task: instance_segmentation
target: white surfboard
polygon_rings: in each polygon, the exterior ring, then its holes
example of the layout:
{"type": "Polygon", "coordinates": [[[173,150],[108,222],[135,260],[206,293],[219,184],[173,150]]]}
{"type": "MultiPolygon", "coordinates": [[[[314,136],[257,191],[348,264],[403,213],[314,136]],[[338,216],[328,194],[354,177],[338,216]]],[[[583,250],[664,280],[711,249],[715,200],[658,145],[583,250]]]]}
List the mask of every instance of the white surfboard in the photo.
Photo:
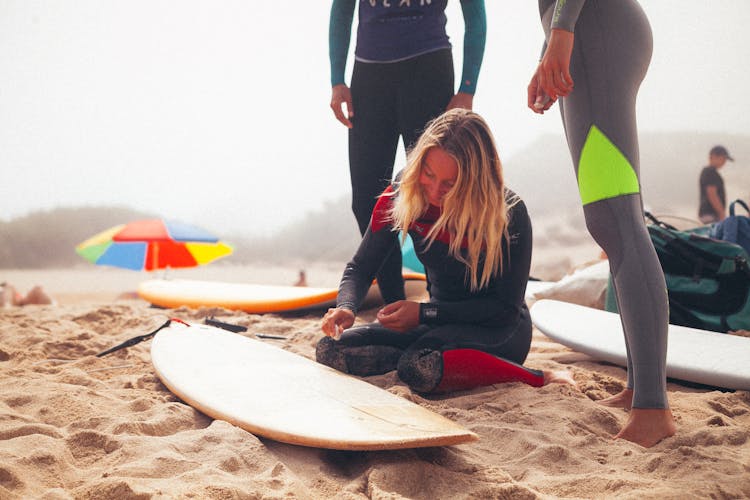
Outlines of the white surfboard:
{"type": "Polygon", "coordinates": [[[529,280],[526,287],[525,296],[527,300],[533,299],[536,294],[544,291],[553,287],[557,283],[555,282],[545,281],[529,280]]]}
{"type": "Polygon", "coordinates": [[[184,325],[173,321],[170,326],[157,333],[151,347],[152,362],[159,377],[167,388],[191,406],[214,418],[227,421],[257,435],[292,444],[342,450],[379,450],[452,445],[478,440],[474,433],[438,414],[359,379],[342,373],[303,357],[253,339],[202,324],[184,325]]]}
{"type": "MultiPolygon", "coordinates": [[[[718,387],[741,390],[750,390],[750,338],[719,333],[673,325],[669,325],[667,361],[667,377],[718,387]]],[[[540,300],[531,307],[531,315],[534,325],[547,336],[568,347],[596,358],[626,367],[626,354],[624,337],[619,315],[601,310],[553,300],[540,300]]]]}

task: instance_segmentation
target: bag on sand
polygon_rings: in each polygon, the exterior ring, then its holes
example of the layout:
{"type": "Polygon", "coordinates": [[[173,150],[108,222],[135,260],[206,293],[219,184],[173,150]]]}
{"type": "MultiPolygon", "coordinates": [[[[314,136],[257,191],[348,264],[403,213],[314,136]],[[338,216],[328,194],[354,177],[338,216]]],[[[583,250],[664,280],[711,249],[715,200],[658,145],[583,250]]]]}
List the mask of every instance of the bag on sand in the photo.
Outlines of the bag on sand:
{"type": "Polygon", "coordinates": [[[739,198],[730,204],[729,211],[729,216],[722,221],[713,225],[710,233],[712,238],[729,241],[737,244],[741,246],[750,254],[750,217],[741,215],[735,215],[735,205],[741,205],[750,216],[750,210],[745,202],[739,198]]]}
{"type": "MultiPolygon", "coordinates": [[[[748,263],[748,253],[740,246],[731,242],[714,239],[698,234],[702,229],[681,231],[663,222],[646,212],[646,217],[652,221],[647,227],[665,275],[669,300],[670,324],[720,332],[750,329],[750,267],[748,263]]],[[[615,312],[616,306],[610,285],[605,309],[615,312]]]]}

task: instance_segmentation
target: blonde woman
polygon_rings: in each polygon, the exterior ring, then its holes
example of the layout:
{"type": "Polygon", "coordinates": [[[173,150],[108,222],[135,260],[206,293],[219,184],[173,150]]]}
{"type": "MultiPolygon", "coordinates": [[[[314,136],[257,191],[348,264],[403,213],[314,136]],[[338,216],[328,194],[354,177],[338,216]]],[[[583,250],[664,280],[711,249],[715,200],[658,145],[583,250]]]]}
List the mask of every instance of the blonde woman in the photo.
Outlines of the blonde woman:
{"type": "Polygon", "coordinates": [[[524,203],[504,185],[501,165],[490,129],[480,115],[464,109],[453,109],[433,120],[410,152],[400,182],[386,189],[379,199],[359,249],[347,265],[340,284],[336,307],[326,312],[321,327],[326,336],[317,344],[316,360],[341,371],[362,376],[380,374],[397,368],[399,377],[415,391],[425,393],[459,390],[517,379],[538,387],[545,383],[543,372],[522,367],[530,348],[532,326],[524,298],[529,272],[532,244],[531,224],[524,203]],[[430,300],[424,303],[402,300],[387,305],[377,313],[377,323],[353,326],[359,307],[375,274],[404,234],[412,235],[417,256],[425,266],[430,300]]]}

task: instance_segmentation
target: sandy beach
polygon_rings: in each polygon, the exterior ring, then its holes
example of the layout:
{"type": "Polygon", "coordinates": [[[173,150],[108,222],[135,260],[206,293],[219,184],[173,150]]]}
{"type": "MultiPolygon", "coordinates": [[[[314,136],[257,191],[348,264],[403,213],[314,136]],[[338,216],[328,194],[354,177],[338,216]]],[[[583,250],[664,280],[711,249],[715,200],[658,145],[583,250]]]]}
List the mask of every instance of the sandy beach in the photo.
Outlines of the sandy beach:
{"type": "MultiPolygon", "coordinates": [[[[1,278],[24,290],[41,283],[59,303],[52,306],[29,306],[0,309],[0,499],[236,498],[395,499],[514,498],[750,498],[750,394],[669,382],[669,396],[679,433],[648,450],[612,437],[628,417],[626,411],[602,406],[597,401],[624,388],[625,370],[569,350],[535,331],[527,367],[570,371],[579,388],[554,384],[537,389],[521,383],[502,384],[428,399],[412,393],[391,373],[366,380],[456,421],[479,435],[478,442],[451,447],[375,452],[346,452],[306,448],[272,441],[208,417],[181,402],[162,385],[151,366],[149,341],[98,359],[95,354],[134,336],[150,332],[171,316],[198,322],[209,316],[249,327],[246,336],[269,332],[289,339],[267,341],[312,359],[322,313],[251,315],[219,309],[156,309],[131,295],[136,286],[150,275],[92,267],[69,270],[5,271],[1,278]]],[[[239,268],[210,266],[178,277],[289,284],[297,277],[298,268],[239,268]]],[[[335,265],[308,269],[308,279],[313,286],[335,286],[340,272],[335,265]]],[[[374,310],[363,313],[361,320],[373,319],[374,310]]]]}

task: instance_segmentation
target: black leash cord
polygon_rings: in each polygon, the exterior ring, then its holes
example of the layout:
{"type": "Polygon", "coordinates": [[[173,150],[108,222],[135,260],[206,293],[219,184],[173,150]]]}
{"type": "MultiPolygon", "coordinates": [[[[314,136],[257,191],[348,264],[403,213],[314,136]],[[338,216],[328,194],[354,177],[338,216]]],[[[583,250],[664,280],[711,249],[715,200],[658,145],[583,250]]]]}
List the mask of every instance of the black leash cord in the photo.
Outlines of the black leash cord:
{"type": "Polygon", "coordinates": [[[96,357],[102,357],[113,352],[135,345],[152,337],[161,330],[169,326],[174,321],[189,326],[189,324],[181,320],[172,317],[159,327],[150,333],[134,337],[120,344],[102,352],[96,355],[96,357]]]}

